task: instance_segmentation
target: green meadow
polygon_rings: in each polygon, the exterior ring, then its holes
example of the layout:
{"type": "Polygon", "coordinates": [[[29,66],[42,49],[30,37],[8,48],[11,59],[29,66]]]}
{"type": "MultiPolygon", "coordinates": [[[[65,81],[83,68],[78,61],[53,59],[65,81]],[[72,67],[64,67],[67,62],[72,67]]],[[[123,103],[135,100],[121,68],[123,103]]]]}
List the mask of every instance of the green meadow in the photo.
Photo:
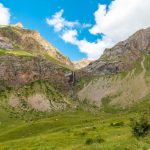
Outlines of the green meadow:
{"type": "Polygon", "coordinates": [[[133,137],[130,126],[130,118],[137,118],[142,114],[139,109],[138,113],[129,111],[127,112],[121,111],[113,114],[102,112],[89,112],[78,109],[76,110],[70,110],[63,112],[44,115],[36,114],[38,117],[34,119],[33,117],[31,120],[32,113],[24,119],[15,116],[9,112],[1,110],[0,115],[0,150],[148,150],[150,147],[150,136],[148,135],[144,137],[139,138],[133,137]]]}

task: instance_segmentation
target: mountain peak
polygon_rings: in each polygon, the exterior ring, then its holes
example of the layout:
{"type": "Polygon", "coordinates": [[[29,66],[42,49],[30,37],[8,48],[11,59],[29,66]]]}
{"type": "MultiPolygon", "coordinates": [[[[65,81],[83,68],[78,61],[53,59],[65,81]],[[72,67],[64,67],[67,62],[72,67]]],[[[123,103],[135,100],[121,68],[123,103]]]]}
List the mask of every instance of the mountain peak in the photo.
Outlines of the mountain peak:
{"type": "Polygon", "coordinates": [[[19,22],[14,25],[14,26],[19,28],[23,28],[24,27],[22,23],[20,22],[19,22]]]}
{"type": "Polygon", "coordinates": [[[78,69],[76,70],[81,69],[89,65],[93,60],[85,58],[82,59],[74,63],[75,69],[78,69]]]}
{"type": "Polygon", "coordinates": [[[106,74],[117,73],[129,67],[137,60],[142,57],[142,53],[150,53],[150,28],[146,28],[148,29],[142,29],[138,31],[128,38],[127,40],[123,41],[120,42],[113,47],[105,50],[103,54],[99,59],[95,61],[91,64],[85,68],[85,71],[90,72],[94,72],[100,74],[106,74]]]}

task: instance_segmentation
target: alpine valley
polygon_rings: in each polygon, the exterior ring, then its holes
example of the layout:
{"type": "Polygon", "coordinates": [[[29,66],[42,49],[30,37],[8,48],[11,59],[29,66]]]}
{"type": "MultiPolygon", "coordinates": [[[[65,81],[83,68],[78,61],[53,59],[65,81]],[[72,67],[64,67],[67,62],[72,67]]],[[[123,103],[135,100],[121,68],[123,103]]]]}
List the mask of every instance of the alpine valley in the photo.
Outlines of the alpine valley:
{"type": "Polygon", "coordinates": [[[24,28],[22,24],[20,23],[14,25],[0,25],[0,150],[146,150],[150,149],[150,133],[141,138],[136,138],[131,131],[131,118],[136,119],[145,114],[149,117],[150,111],[150,28],[145,29],[141,29],[124,41],[120,42],[110,49],[106,49],[101,57],[97,61],[85,59],[78,62],[73,63],[65,56],[60,53],[58,49],[44,39],[38,32],[24,28]]]}

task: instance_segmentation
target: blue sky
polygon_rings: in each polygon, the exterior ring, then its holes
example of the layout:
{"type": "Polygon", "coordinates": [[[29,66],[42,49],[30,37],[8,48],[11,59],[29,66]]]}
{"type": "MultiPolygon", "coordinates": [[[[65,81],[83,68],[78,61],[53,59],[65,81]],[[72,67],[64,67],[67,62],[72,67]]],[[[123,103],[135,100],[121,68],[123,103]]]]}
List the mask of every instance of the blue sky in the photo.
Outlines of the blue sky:
{"type": "MultiPolygon", "coordinates": [[[[97,59],[101,55],[105,48],[110,47],[120,41],[125,39],[136,31],[136,30],[150,26],[150,10],[149,12],[150,1],[146,0],[144,4],[142,0],[83,0],[24,0],[0,0],[0,4],[2,4],[4,8],[9,8],[9,13],[10,15],[8,23],[12,24],[20,22],[27,28],[37,30],[39,31],[41,35],[56,47],[65,55],[69,57],[72,61],[76,61],[86,57],[90,59],[97,59]],[[60,30],[56,32],[56,25],[59,25],[60,21],[62,26],[60,30]]],[[[0,24],[4,23],[0,17],[0,24]]],[[[1,7],[0,8],[0,15],[2,14],[1,7]]]]}
{"type": "MultiPolygon", "coordinates": [[[[55,46],[65,55],[69,57],[72,61],[78,60],[84,57],[86,57],[86,54],[80,52],[77,46],[71,45],[73,44],[66,43],[59,37],[57,33],[54,32],[52,27],[51,27],[46,23],[45,18],[50,17],[55,13],[61,10],[63,8],[64,12],[63,16],[68,20],[72,21],[77,20],[84,23],[94,24],[94,19],[93,14],[98,8],[98,4],[101,3],[105,3],[109,4],[110,0],[42,0],[44,1],[36,0],[0,0],[0,4],[1,3],[6,7],[10,9],[11,15],[11,19],[10,23],[22,22],[25,27],[28,28],[32,29],[37,30],[41,33],[41,35],[55,46]]],[[[90,34],[89,33],[87,29],[85,30],[80,32],[80,38],[86,38],[90,41],[94,41],[98,38],[97,37],[90,34]]]]}

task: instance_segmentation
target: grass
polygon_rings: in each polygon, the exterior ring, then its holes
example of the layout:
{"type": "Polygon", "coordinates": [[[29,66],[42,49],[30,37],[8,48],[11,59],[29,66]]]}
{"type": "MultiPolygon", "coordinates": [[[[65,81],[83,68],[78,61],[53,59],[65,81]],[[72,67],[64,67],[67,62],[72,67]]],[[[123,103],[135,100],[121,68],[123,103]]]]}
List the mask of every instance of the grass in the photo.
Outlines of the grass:
{"type": "Polygon", "coordinates": [[[33,55],[27,52],[20,50],[8,50],[0,49],[0,55],[7,55],[8,54],[18,56],[33,56],[33,55]]]}
{"type": "MultiPolygon", "coordinates": [[[[58,90],[59,89],[48,81],[37,81],[29,84],[27,84],[22,87],[14,89],[12,88],[0,92],[0,107],[4,108],[5,110],[9,115],[11,117],[23,119],[26,121],[31,120],[33,120],[45,117],[45,116],[49,115],[48,113],[36,112],[31,109],[28,104],[27,101],[28,98],[33,96],[37,94],[41,94],[46,96],[46,97],[50,102],[52,111],[58,111],[57,108],[59,104],[59,107],[64,104],[66,104],[68,108],[69,107],[70,107],[72,102],[70,99],[72,98],[67,97],[62,91],[58,90]],[[8,101],[7,101],[12,95],[16,97],[19,101],[20,102],[20,106],[17,108],[12,108],[8,105],[8,101]],[[51,103],[52,102],[54,103],[51,103]]],[[[63,105],[62,108],[63,110],[63,105]]]]}
{"type": "MultiPolygon", "coordinates": [[[[40,113],[32,111],[24,113],[19,113],[12,111],[8,111],[0,106],[0,150],[146,150],[150,149],[150,134],[146,136],[141,138],[137,138],[132,135],[130,124],[130,118],[139,118],[143,112],[149,112],[150,104],[150,95],[148,95],[139,102],[133,106],[128,109],[122,110],[115,108],[109,105],[112,97],[108,97],[103,98],[101,111],[96,111],[93,113],[86,111],[84,111],[78,108],[75,110],[67,110],[63,112],[55,112],[47,114],[45,113],[40,113]]],[[[47,83],[35,83],[33,84],[27,85],[23,88],[17,91],[19,96],[26,96],[31,95],[36,91],[43,91],[47,96],[51,96],[56,98],[56,100],[61,98],[62,95],[56,91],[47,83]],[[48,93],[51,91],[51,94],[48,93]]],[[[82,88],[88,81],[83,80],[78,83],[77,89],[82,88]]],[[[140,64],[137,64],[135,74],[141,72],[140,64]]],[[[145,64],[147,71],[149,64],[149,57],[146,57],[145,64]]],[[[128,74],[124,72],[122,75],[124,79],[124,77],[128,74]]],[[[0,51],[1,53],[4,51],[0,51]]]]}
{"type": "Polygon", "coordinates": [[[2,115],[9,117],[9,115],[0,113],[1,122],[0,129],[0,150],[71,150],[75,149],[84,150],[97,150],[101,149],[106,150],[146,150],[150,147],[149,136],[141,139],[137,139],[131,135],[131,130],[129,124],[130,117],[131,118],[139,115],[136,113],[130,113],[110,114],[100,113],[94,114],[80,110],[74,111],[67,111],[59,113],[55,113],[48,116],[42,119],[38,119],[33,121],[29,121],[25,122],[25,121],[18,118],[9,118],[7,120],[2,117],[2,115]],[[125,124],[122,126],[111,126],[112,123],[121,122],[125,124]]]}

